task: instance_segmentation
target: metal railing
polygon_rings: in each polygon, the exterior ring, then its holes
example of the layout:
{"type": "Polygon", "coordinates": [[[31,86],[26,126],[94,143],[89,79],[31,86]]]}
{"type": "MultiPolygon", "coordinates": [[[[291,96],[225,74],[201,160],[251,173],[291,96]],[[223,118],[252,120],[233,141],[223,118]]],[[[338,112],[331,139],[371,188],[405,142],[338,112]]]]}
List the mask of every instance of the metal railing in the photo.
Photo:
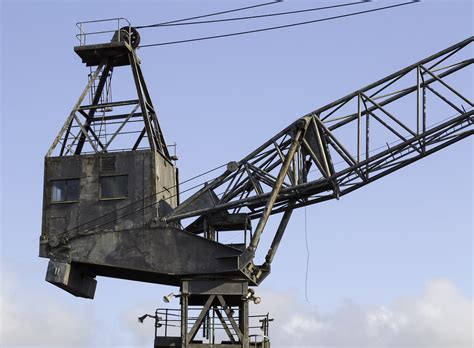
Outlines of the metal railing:
{"type": "Polygon", "coordinates": [[[75,23],[79,30],[79,32],[76,36],[79,42],[79,46],[83,46],[88,44],[110,42],[110,33],[118,33],[112,37],[112,42],[119,42],[125,39],[130,40],[131,36],[131,23],[125,18],[119,17],[117,18],[113,18],[80,22],[75,23]],[[128,26],[128,35],[123,35],[122,31],[128,26]],[[99,25],[99,28],[107,26],[108,29],[100,30],[94,25],[99,25]],[[101,40],[98,42],[89,42],[94,39],[101,40]],[[109,34],[107,38],[105,34],[109,34]]]}
{"type": "Polygon", "coordinates": [[[270,346],[270,341],[268,336],[262,335],[252,334],[254,335],[249,335],[249,347],[252,348],[269,348],[270,346]]]}
{"type": "MultiPolygon", "coordinates": [[[[157,308],[153,317],[155,320],[155,337],[176,337],[180,334],[181,326],[181,313],[180,309],[162,308],[157,308]]],[[[266,347],[269,342],[269,323],[274,320],[267,314],[263,315],[255,315],[249,316],[249,339],[251,347],[266,347]]],[[[210,309],[208,317],[207,324],[202,325],[201,330],[202,338],[210,343],[215,344],[219,339],[219,332],[222,332],[231,327],[230,323],[227,323],[227,329],[214,313],[222,309],[210,309]]],[[[192,327],[198,318],[198,315],[193,315],[192,312],[200,312],[202,308],[198,307],[189,307],[190,314],[188,318],[187,328],[192,327]]],[[[239,321],[238,315],[237,315],[233,315],[234,320],[239,321]]],[[[238,309],[234,312],[238,314],[238,309]]]]}

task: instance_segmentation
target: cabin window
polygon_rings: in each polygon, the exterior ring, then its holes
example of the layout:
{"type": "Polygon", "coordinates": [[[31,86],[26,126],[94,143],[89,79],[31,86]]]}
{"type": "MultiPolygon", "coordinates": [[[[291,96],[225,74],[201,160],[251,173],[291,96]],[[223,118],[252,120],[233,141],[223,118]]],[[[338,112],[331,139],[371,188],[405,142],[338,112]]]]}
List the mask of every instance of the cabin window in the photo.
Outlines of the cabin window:
{"type": "Polygon", "coordinates": [[[63,180],[52,180],[52,202],[77,202],[79,199],[80,183],[80,179],[67,179],[63,180]]]}
{"type": "Polygon", "coordinates": [[[104,176],[100,178],[100,199],[115,199],[126,198],[128,195],[128,175],[119,175],[117,176],[104,176]]]}

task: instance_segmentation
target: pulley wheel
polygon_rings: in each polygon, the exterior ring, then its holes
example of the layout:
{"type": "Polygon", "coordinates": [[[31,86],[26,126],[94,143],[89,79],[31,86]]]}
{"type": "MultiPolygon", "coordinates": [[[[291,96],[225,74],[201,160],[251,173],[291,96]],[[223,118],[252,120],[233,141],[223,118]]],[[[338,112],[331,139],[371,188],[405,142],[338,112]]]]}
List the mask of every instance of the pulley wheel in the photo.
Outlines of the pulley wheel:
{"type": "MultiPolygon", "coordinates": [[[[122,27],[120,30],[120,42],[124,41],[128,43],[133,47],[131,48],[137,48],[140,42],[140,35],[138,31],[133,27],[125,26],[127,27],[122,27]]],[[[119,31],[117,31],[114,35],[112,39],[112,42],[116,42],[118,41],[118,37],[119,31]]]]}

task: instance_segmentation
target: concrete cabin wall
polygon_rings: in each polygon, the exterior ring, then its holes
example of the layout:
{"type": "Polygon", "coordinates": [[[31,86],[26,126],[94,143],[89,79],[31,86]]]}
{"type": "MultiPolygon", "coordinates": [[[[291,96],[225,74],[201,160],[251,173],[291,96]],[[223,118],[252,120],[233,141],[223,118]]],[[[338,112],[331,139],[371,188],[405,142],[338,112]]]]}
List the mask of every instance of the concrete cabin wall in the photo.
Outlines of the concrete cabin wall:
{"type": "Polygon", "coordinates": [[[93,230],[120,231],[142,227],[155,218],[162,216],[179,203],[177,195],[177,168],[159,153],[151,151],[128,151],[115,153],[56,157],[46,157],[45,162],[43,205],[43,218],[40,248],[40,256],[49,257],[49,240],[60,234],[80,226],[79,231],[93,230]],[[128,194],[126,198],[102,199],[100,189],[100,177],[116,175],[128,175],[128,194]],[[77,202],[52,202],[52,181],[65,179],[80,179],[80,185],[79,198],[77,202]]]}

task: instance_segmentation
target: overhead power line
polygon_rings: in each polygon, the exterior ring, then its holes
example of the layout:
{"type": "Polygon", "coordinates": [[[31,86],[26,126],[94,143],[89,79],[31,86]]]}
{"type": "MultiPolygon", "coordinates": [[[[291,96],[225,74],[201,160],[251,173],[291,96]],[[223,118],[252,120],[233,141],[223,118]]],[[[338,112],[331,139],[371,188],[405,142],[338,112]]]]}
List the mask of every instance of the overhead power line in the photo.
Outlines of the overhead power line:
{"type": "MultiPolygon", "coordinates": [[[[153,27],[183,26],[188,25],[207,24],[234,21],[246,20],[262,18],[295,14],[329,9],[349,6],[354,5],[359,5],[372,1],[370,0],[360,0],[353,2],[334,5],[319,7],[305,9],[272,13],[267,14],[238,17],[219,19],[200,21],[186,22],[172,23],[166,24],[156,25],[153,27]]],[[[139,28],[150,28],[150,26],[146,26],[144,27],[136,27],[139,28]]]]}
{"type": "Polygon", "coordinates": [[[214,16],[246,10],[261,7],[275,4],[284,1],[282,0],[275,0],[270,2],[244,7],[223,11],[202,15],[175,20],[147,25],[139,26],[135,26],[137,29],[157,27],[167,25],[183,22],[191,20],[209,17],[214,16]]]}
{"type": "Polygon", "coordinates": [[[416,3],[421,0],[412,0],[407,2],[387,6],[379,7],[373,9],[355,12],[329,17],[317,19],[313,20],[282,25],[270,27],[238,32],[217,35],[188,39],[173,41],[164,42],[144,45],[138,46],[141,48],[170,45],[194,42],[214,39],[230,37],[263,32],[280,29],[293,27],[310,24],[327,21],[343,18],[390,9],[394,8],[408,5],[416,3]]]}

